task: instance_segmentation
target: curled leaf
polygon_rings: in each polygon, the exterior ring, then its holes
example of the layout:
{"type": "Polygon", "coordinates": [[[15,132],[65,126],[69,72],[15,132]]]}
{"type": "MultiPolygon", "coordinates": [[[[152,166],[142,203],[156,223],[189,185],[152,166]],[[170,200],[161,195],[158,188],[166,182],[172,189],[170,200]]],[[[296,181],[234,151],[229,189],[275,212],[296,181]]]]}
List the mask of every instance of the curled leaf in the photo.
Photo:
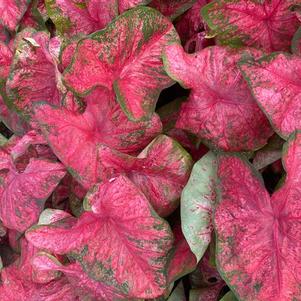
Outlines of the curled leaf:
{"type": "Polygon", "coordinates": [[[217,0],[211,2],[202,8],[202,16],[205,21],[213,32],[217,33],[217,38],[220,43],[224,45],[229,45],[234,47],[249,46],[261,48],[269,52],[276,51],[288,51],[289,49],[291,40],[298,26],[298,21],[295,15],[289,8],[299,0],[272,0],[268,1],[242,0],[217,0]]]}
{"type": "Polygon", "coordinates": [[[183,87],[192,89],[187,102],[182,105],[179,118],[177,122],[176,127],[189,131],[216,147],[220,148],[227,151],[235,151],[252,150],[260,147],[264,145],[272,132],[267,119],[261,111],[253,98],[243,77],[236,65],[240,59],[255,56],[260,56],[262,52],[252,49],[247,49],[236,51],[220,46],[209,47],[195,54],[187,54],[180,45],[174,44],[167,47],[164,56],[164,61],[165,69],[171,77],[180,83],[183,87]]]}
{"type": "Polygon", "coordinates": [[[169,43],[179,39],[172,23],[165,18],[155,10],[147,7],[137,7],[125,13],[116,19],[111,23],[102,31],[97,32],[82,40],[78,44],[74,56],[71,63],[65,71],[64,78],[66,85],[76,93],[82,96],[89,93],[98,86],[115,92],[119,103],[122,109],[129,118],[136,121],[150,118],[154,110],[156,102],[162,89],[168,87],[172,82],[170,78],[165,73],[161,59],[162,50],[169,43]]]}
{"type": "Polygon", "coordinates": [[[130,298],[154,298],[162,294],[167,287],[165,272],[167,257],[172,245],[172,236],[168,224],[155,214],[144,195],[125,177],[121,176],[94,187],[87,196],[92,207],[92,212],[85,212],[78,220],[77,224],[66,230],[55,223],[50,226],[36,226],[26,232],[26,238],[37,247],[46,249],[59,254],[68,254],[79,262],[88,276],[93,279],[103,283],[117,292],[130,298]]]}

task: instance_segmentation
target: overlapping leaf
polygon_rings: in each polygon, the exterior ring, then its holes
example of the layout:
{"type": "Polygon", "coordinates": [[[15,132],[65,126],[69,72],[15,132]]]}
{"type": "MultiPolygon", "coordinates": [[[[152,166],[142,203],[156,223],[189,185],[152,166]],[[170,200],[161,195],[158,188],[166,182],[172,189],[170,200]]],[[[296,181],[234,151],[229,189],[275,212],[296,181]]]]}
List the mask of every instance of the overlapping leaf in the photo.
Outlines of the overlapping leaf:
{"type": "Polygon", "coordinates": [[[25,33],[21,33],[23,37],[20,38],[15,54],[9,78],[7,82],[7,93],[15,108],[22,113],[25,117],[30,118],[32,111],[32,103],[43,100],[53,104],[60,104],[60,85],[59,76],[55,60],[55,55],[51,51],[51,42],[49,36],[44,32],[36,32],[32,30],[28,30],[25,33]]]}
{"type": "Polygon", "coordinates": [[[209,47],[195,54],[191,55],[185,53],[180,45],[174,44],[166,48],[164,56],[164,62],[165,68],[170,76],[179,82],[183,87],[192,89],[187,102],[183,104],[180,113],[176,126],[193,133],[216,147],[229,151],[238,151],[255,149],[265,144],[272,131],[266,118],[257,105],[250,92],[241,74],[236,65],[239,60],[251,56],[260,56],[262,52],[251,49],[246,49],[239,51],[234,51],[219,46],[209,47]]]}
{"type": "Polygon", "coordinates": [[[78,44],[73,58],[71,63],[64,73],[64,80],[67,86],[80,95],[86,95],[98,86],[108,89],[110,91],[115,91],[118,101],[123,110],[130,119],[136,120],[147,119],[151,117],[158,97],[161,90],[169,86],[172,82],[163,69],[161,58],[162,51],[164,46],[173,41],[178,41],[178,36],[173,26],[169,21],[156,11],[147,7],[139,7],[128,11],[111,23],[102,31],[97,32],[82,40],[78,44]]]}
{"type": "Polygon", "coordinates": [[[173,230],[174,236],[175,237],[174,248],[169,265],[168,272],[168,279],[169,283],[175,282],[177,280],[193,271],[196,267],[197,261],[194,255],[191,251],[187,242],[182,232],[180,225],[176,225],[173,230]]]}
{"type": "MultiPolygon", "coordinates": [[[[40,283],[36,282],[34,271],[32,264],[32,260],[37,252],[37,250],[23,238],[21,241],[21,256],[12,264],[4,268],[1,272],[1,277],[0,294],[1,300],[8,301],[16,301],[39,300],[43,301],[56,300],[62,299],[60,300],[72,301],[76,300],[76,296],[72,287],[66,278],[62,277],[49,278],[46,283],[40,283]]],[[[44,271],[44,277],[47,273],[49,277],[54,271],[44,271]]]]}
{"type": "Polygon", "coordinates": [[[218,41],[222,44],[237,47],[245,45],[261,48],[269,52],[274,51],[289,51],[291,40],[298,26],[298,21],[295,15],[290,8],[292,5],[297,4],[298,0],[271,0],[262,2],[254,0],[217,0],[210,3],[202,9],[202,16],[211,29],[217,36],[218,41]]]}
{"type": "Polygon", "coordinates": [[[166,278],[164,270],[167,263],[167,257],[172,245],[172,236],[168,224],[157,216],[149,205],[144,195],[125,177],[121,176],[100,185],[95,186],[87,197],[92,207],[92,212],[87,212],[81,215],[76,225],[68,229],[64,229],[54,223],[50,226],[40,226],[34,227],[26,233],[26,238],[37,247],[46,249],[59,254],[68,254],[77,260],[82,266],[86,274],[91,278],[101,282],[110,287],[114,290],[131,298],[137,297],[142,298],[153,298],[162,294],[166,287],[166,278]]]}
{"type": "Polygon", "coordinates": [[[138,5],[148,4],[151,0],[78,0],[74,1],[70,0],[46,0],[47,11],[50,17],[56,26],[57,31],[61,34],[71,37],[77,35],[90,34],[98,30],[102,29],[113,20],[113,19],[126,10],[138,5]]]}
{"type": "Polygon", "coordinates": [[[83,114],[71,112],[63,108],[57,108],[44,103],[37,105],[35,109],[35,117],[38,121],[45,136],[49,142],[54,152],[78,181],[87,189],[96,183],[117,174],[126,173],[142,190],[150,200],[156,211],[161,215],[169,214],[177,207],[182,187],[186,184],[191,166],[191,159],[187,152],[176,142],[165,136],[160,136],[141,152],[138,157],[129,156],[123,153],[132,153],[144,147],[160,130],[160,122],[155,114],[151,121],[137,123],[129,121],[116,103],[111,98],[104,94],[95,94],[102,98],[103,104],[99,103],[99,98],[93,98],[94,91],[88,98],[87,108],[83,114]]]}
{"type": "Polygon", "coordinates": [[[297,56],[284,53],[277,53],[264,57],[257,61],[248,61],[242,64],[241,65],[241,69],[258,103],[265,113],[278,134],[285,139],[295,130],[300,128],[301,124],[301,85],[300,81],[301,75],[301,58],[297,56]]]}
{"type": "MultiPolygon", "coordinates": [[[[34,257],[32,261],[34,266],[41,271],[55,272],[60,272],[64,274],[68,281],[68,285],[72,288],[73,294],[81,299],[107,301],[121,300],[128,300],[128,297],[119,293],[111,287],[101,282],[94,280],[87,275],[79,263],[74,263],[66,265],[63,265],[59,262],[52,256],[44,252],[41,252],[34,257]]],[[[70,300],[73,301],[74,299],[70,300]]]]}
{"type": "Polygon", "coordinates": [[[167,216],[176,209],[179,204],[180,195],[182,190],[188,179],[192,165],[192,161],[190,155],[174,140],[164,135],[159,136],[139,154],[137,159],[132,159],[132,164],[129,164],[124,168],[130,178],[140,189],[147,197],[156,211],[161,216],[167,216]]]}
{"type": "Polygon", "coordinates": [[[1,175],[0,198],[1,196],[0,217],[6,227],[23,232],[29,227],[37,221],[40,212],[42,211],[45,201],[54,189],[65,173],[64,168],[60,163],[55,163],[40,159],[31,159],[24,172],[18,172],[12,165],[9,171],[2,170],[1,175]]]}
{"type": "Polygon", "coordinates": [[[301,298],[300,281],[300,264],[299,255],[301,246],[300,245],[300,184],[301,132],[296,132],[291,137],[284,148],[283,163],[287,173],[285,183],[270,197],[259,174],[245,161],[235,156],[224,155],[220,157],[218,172],[220,180],[220,202],[215,213],[215,227],[217,234],[217,262],[222,276],[240,300],[252,301],[285,300],[297,300],[301,298]]]}

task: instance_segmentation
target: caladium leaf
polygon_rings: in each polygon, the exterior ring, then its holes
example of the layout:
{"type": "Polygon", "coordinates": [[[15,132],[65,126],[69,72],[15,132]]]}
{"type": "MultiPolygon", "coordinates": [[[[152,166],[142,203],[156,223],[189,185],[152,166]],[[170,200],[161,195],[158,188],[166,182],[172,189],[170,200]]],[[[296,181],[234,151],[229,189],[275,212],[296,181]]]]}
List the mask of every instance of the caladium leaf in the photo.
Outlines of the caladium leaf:
{"type": "Polygon", "coordinates": [[[64,167],[59,163],[51,162],[41,159],[31,159],[25,170],[23,172],[19,172],[11,165],[9,170],[1,174],[0,197],[0,218],[5,226],[8,228],[18,230],[19,232],[23,232],[37,221],[40,213],[42,211],[45,201],[52,192],[65,173],[64,167]]]}
{"type": "Polygon", "coordinates": [[[149,119],[154,111],[155,105],[161,90],[171,85],[172,81],[166,74],[163,68],[161,57],[163,48],[169,43],[174,41],[178,41],[178,36],[171,22],[153,9],[141,6],[128,11],[116,19],[103,30],[95,33],[86,38],[81,40],[78,44],[72,61],[64,73],[64,80],[66,85],[76,93],[81,96],[87,95],[97,86],[106,88],[110,91],[115,91],[119,104],[128,117],[133,120],[149,119]]]}
{"type": "Polygon", "coordinates": [[[140,150],[150,142],[161,130],[161,123],[159,118],[155,113],[150,121],[140,122],[135,123],[128,120],[126,116],[121,110],[119,106],[111,96],[98,89],[87,97],[88,103],[85,112],[82,114],[70,111],[64,108],[57,107],[44,103],[37,104],[35,107],[35,118],[38,122],[45,136],[49,142],[54,152],[63,163],[72,171],[76,172],[78,175],[77,179],[87,188],[101,180],[101,164],[100,157],[104,161],[106,160],[99,155],[103,149],[101,145],[116,149],[125,153],[135,153],[140,150]],[[85,140],[85,144],[81,143],[85,140]],[[98,100],[101,99],[102,103],[98,100]]]}
{"type": "Polygon", "coordinates": [[[66,278],[53,277],[56,273],[58,276],[58,271],[46,271],[35,273],[35,269],[32,264],[32,260],[37,254],[38,250],[30,244],[23,238],[21,240],[21,256],[13,263],[7,267],[4,268],[1,273],[1,279],[0,294],[1,300],[10,301],[43,300],[41,301],[59,300],[55,298],[58,298],[62,300],[72,301],[76,300],[76,296],[71,285],[68,282],[66,278]],[[43,275],[45,282],[48,277],[48,281],[44,284],[40,284],[35,280],[42,280],[38,278],[43,275]],[[58,280],[52,281],[54,279],[58,280]]]}
{"type": "Polygon", "coordinates": [[[66,265],[63,265],[51,255],[45,252],[41,252],[37,254],[33,260],[33,264],[37,270],[54,272],[57,271],[64,273],[75,293],[80,299],[89,300],[113,301],[116,300],[129,300],[127,297],[119,293],[111,287],[101,282],[92,279],[85,273],[83,269],[79,263],[74,263],[66,265]]]}
{"type": "Polygon", "coordinates": [[[146,5],[152,0],[95,0],[86,0],[88,10],[90,14],[93,19],[98,21],[99,30],[103,28],[108,24],[116,17],[121,14],[125,11],[138,5],[146,5]]]}
{"type": "Polygon", "coordinates": [[[43,136],[35,131],[33,130],[32,130],[28,132],[21,138],[19,140],[15,145],[10,148],[10,152],[11,156],[14,161],[25,154],[29,147],[32,145],[32,146],[40,144],[47,144],[47,143],[43,136]]]}
{"type": "Polygon", "coordinates": [[[300,81],[301,71],[301,58],[297,56],[283,53],[276,53],[264,57],[257,61],[249,61],[243,62],[240,66],[245,78],[249,85],[259,105],[263,110],[269,119],[275,130],[282,138],[287,139],[293,131],[300,128],[301,124],[301,105],[300,101],[301,97],[301,85],[300,81]]]}
{"type": "Polygon", "coordinates": [[[270,197],[259,174],[245,161],[236,156],[222,155],[219,161],[218,173],[220,180],[220,203],[216,209],[214,219],[217,236],[217,248],[216,259],[221,274],[232,290],[240,300],[253,301],[262,300],[297,300],[301,298],[298,255],[300,247],[300,225],[299,221],[300,203],[300,195],[299,190],[300,178],[301,132],[295,132],[284,147],[283,158],[283,163],[287,173],[286,179],[283,185],[270,197]]]}
{"type": "Polygon", "coordinates": [[[195,255],[198,261],[202,258],[211,240],[212,225],[211,221],[211,217],[214,205],[215,199],[216,169],[216,157],[213,152],[209,152],[204,156],[194,165],[188,182],[182,191],[181,202],[181,213],[182,231],[192,251],[195,255]]]}
{"type": "Polygon", "coordinates": [[[217,40],[222,44],[238,47],[243,45],[261,48],[269,52],[274,51],[289,51],[291,40],[298,26],[298,21],[295,15],[290,8],[294,4],[299,0],[272,0],[260,2],[253,0],[216,0],[202,8],[202,17],[214,33],[217,34],[217,40]]]}
{"type": "Polygon", "coordinates": [[[24,134],[28,128],[24,121],[20,119],[20,118],[12,109],[12,108],[7,106],[8,100],[5,89],[6,82],[9,74],[10,68],[13,58],[13,52],[11,48],[3,42],[0,42],[0,118],[11,131],[17,134],[24,134]]]}
{"type": "Polygon", "coordinates": [[[47,10],[48,14],[56,26],[57,31],[62,35],[66,35],[70,37],[78,35],[89,34],[98,30],[102,29],[121,13],[137,5],[149,4],[150,0],[78,0],[75,1],[71,0],[45,0],[47,10]]]}
{"type": "Polygon", "coordinates": [[[175,236],[174,248],[172,256],[169,264],[168,273],[168,282],[170,283],[174,282],[180,278],[191,272],[195,269],[197,264],[195,255],[191,251],[187,242],[181,230],[181,225],[177,225],[173,228],[174,238],[175,236]]]}
{"type": "Polygon", "coordinates": [[[154,298],[162,294],[166,288],[166,278],[164,270],[167,263],[167,256],[172,246],[172,234],[167,223],[157,216],[148,203],[146,198],[128,178],[121,176],[94,187],[87,196],[93,212],[86,212],[79,218],[78,223],[69,229],[64,229],[54,224],[50,226],[36,226],[26,232],[26,238],[36,246],[60,254],[69,254],[79,262],[89,277],[101,282],[115,290],[132,298],[154,298]]]}
{"type": "Polygon", "coordinates": [[[167,47],[164,56],[164,61],[165,69],[171,77],[180,83],[183,87],[190,88],[191,92],[187,102],[182,105],[179,118],[177,122],[176,127],[186,130],[195,134],[216,147],[229,151],[233,151],[252,150],[264,145],[272,132],[267,119],[261,111],[252,96],[241,74],[236,65],[240,59],[251,56],[260,56],[262,52],[251,49],[245,49],[240,51],[236,51],[218,46],[209,47],[195,54],[187,54],[180,45],[174,44],[167,47]]]}
{"type": "Polygon", "coordinates": [[[188,153],[176,142],[165,136],[160,136],[139,154],[138,158],[127,156],[114,150],[132,153],[140,148],[159,132],[159,118],[154,114],[151,121],[137,123],[129,121],[117,105],[109,98],[105,108],[106,95],[102,94],[102,105],[97,98],[93,99],[89,97],[87,107],[83,114],[71,112],[63,108],[57,108],[48,104],[42,103],[35,106],[35,118],[39,123],[44,134],[56,155],[83,186],[88,189],[94,184],[111,176],[125,172],[142,190],[147,195],[156,211],[162,216],[170,214],[178,205],[180,193],[188,178],[191,166],[191,159],[188,153]],[[81,141],[85,141],[84,146],[81,141]]]}
{"type": "Polygon", "coordinates": [[[30,118],[32,111],[32,103],[39,101],[44,100],[50,103],[59,104],[60,100],[60,92],[58,88],[59,84],[57,80],[58,71],[55,61],[55,57],[51,55],[49,48],[50,38],[45,32],[36,32],[32,30],[28,30],[25,34],[21,33],[27,36],[20,40],[17,47],[9,78],[6,85],[8,95],[15,108],[22,113],[25,117],[30,118]]]}
{"type": "Polygon", "coordinates": [[[151,7],[155,8],[161,12],[164,15],[172,20],[173,20],[179,16],[192,7],[192,5],[197,1],[195,0],[152,0],[150,4],[151,7]]]}
{"type": "MultiPolygon", "coordinates": [[[[44,0],[31,0],[30,4],[22,19],[20,23],[19,31],[27,27],[29,27],[33,28],[37,30],[46,30],[45,21],[39,9],[44,2],[44,0]]],[[[47,18],[48,20],[48,15],[47,18]]]]}
{"type": "Polygon", "coordinates": [[[188,179],[192,165],[192,161],[190,156],[177,142],[165,135],[160,135],[138,155],[138,159],[133,160],[133,164],[129,164],[127,168],[125,168],[129,177],[140,189],[147,197],[156,211],[161,216],[167,216],[177,208],[179,201],[181,192],[188,179]]]}
{"type": "Polygon", "coordinates": [[[70,0],[45,0],[46,9],[49,16],[54,23],[57,31],[61,34],[65,34],[69,36],[80,34],[89,34],[97,30],[102,28],[100,24],[89,13],[86,2],[85,0],[78,0],[74,1],[70,0]]]}
{"type": "Polygon", "coordinates": [[[0,24],[1,24],[7,28],[12,31],[15,31],[18,24],[26,10],[30,0],[9,0],[4,2],[3,2],[0,9],[0,24]]]}
{"type": "Polygon", "coordinates": [[[74,292],[74,288],[73,288],[65,277],[61,278],[56,281],[52,281],[46,284],[37,284],[31,281],[26,280],[22,278],[17,267],[13,266],[9,266],[2,271],[1,276],[2,280],[2,284],[0,287],[0,294],[1,300],[6,301],[18,301],[37,300],[44,301],[55,300],[74,301],[77,297],[74,292]]]}

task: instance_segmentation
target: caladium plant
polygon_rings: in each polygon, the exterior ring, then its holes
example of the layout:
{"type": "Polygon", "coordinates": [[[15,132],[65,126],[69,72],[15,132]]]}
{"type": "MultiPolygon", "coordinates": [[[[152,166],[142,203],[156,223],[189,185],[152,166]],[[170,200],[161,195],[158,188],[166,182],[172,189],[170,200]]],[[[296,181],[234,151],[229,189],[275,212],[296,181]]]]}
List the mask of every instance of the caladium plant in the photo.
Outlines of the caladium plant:
{"type": "Polygon", "coordinates": [[[301,3],[297,0],[0,0],[0,299],[6,301],[165,301],[294,301],[301,300],[299,243],[300,239],[299,184],[301,144],[301,3]]]}

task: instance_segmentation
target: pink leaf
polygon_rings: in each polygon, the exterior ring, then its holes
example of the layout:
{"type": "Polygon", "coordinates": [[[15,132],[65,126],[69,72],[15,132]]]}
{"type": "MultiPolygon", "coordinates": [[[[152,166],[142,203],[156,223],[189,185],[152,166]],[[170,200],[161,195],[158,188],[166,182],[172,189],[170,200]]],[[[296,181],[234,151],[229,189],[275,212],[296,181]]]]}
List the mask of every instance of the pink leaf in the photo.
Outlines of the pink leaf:
{"type": "Polygon", "coordinates": [[[107,26],[103,31],[99,31],[80,41],[77,46],[73,60],[64,73],[64,80],[66,85],[75,92],[81,96],[85,96],[98,86],[105,88],[116,93],[117,99],[122,109],[130,119],[135,120],[149,119],[154,111],[155,105],[161,90],[169,86],[172,82],[163,69],[161,57],[163,47],[172,41],[178,41],[178,36],[172,24],[160,14],[151,8],[143,7],[137,7],[125,13],[107,26]]]}
{"type": "Polygon", "coordinates": [[[50,144],[53,150],[60,160],[71,170],[78,174],[76,178],[87,188],[102,179],[105,175],[104,166],[103,164],[110,165],[109,160],[106,164],[105,156],[110,156],[109,148],[113,148],[126,153],[134,153],[142,149],[155,136],[161,131],[161,124],[157,115],[154,115],[150,121],[140,122],[135,122],[129,121],[111,95],[107,95],[98,89],[87,97],[88,104],[85,112],[81,114],[69,111],[67,109],[55,107],[48,104],[42,103],[35,106],[35,118],[39,123],[43,132],[50,144]],[[102,98],[102,103],[98,100],[102,98]]]}
{"type": "Polygon", "coordinates": [[[56,26],[56,30],[61,34],[64,34],[68,36],[71,36],[79,34],[89,34],[99,29],[104,28],[97,21],[97,19],[94,19],[89,13],[86,2],[88,2],[88,8],[90,1],[80,0],[72,1],[74,0],[45,0],[46,9],[49,16],[52,20],[56,26]]]}
{"type": "Polygon", "coordinates": [[[241,65],[241,69],[258,103],[271,122],[275,130],[279,135],[285,139],[295,130],[300,128],[301,124],[301,85],[300,81],[301,71],[301,58],[297,56],[283,53],[276,53],[262,58],[258,61],[247,61],[241,65]]]}
{"type": "Polygon", "coordinates": [[[182,190],[188,180],[189,175],[192,167],[192,161],[190,156],[177,142],[165,135],[160,135],[138,155],[138,159],[135,160],[128,170],[127,174],[130,178],[140,189],[147,197],[157,213],[161,216],[167,216],[177,208],[182,190]]]}
{"type": "Polygon", "coordinates": [[[291,40],[298,26],[298,20],[290,8],[294,4],[299,0],[272,0],[260,2],[253,0],[219,0],[210,3],[202,9],[202,16],[205,21],[213,32],[217,35],[217,39],[221,44],[228,45],[235,47],[244,45],[261,48],[269,52],[276,51],[288,51],[289,49],[291,40]]]}
{"type": "Polygon", "coordinates": [[[166,266],[168,253],[171,249],[172,237],[168,224],[158,217],[153,211],[144,195],[125,177],[120,177],[94,187],[87,197],[92,205],[92,212],[87,212],[81,215],[76,225],[69,229],[63,229],[54,224],[50,226],[39,226],[31,228],[26,234],[27,239],[39,248],[43,248],[62,255],[68,253],[80,263],[90,278],[101,282],[122,294],[126,295],[130,298],[153,298],[162,294],[166,288],[166,280],[164,270],[166,266]]]}
{"type": "Polygon", "coordinates": [[[287,173],[286,179],[283,185],[270,197],[259,174],[245,161],[236,156],[230,156],[224,155],[220,158],[218,175],[220,179],[220,202],[215,213],[215,227],[217,234],[217,262],[222,276],[240,300],[252,301],[285,300],[297,300],[301,298],[300,284],[300,265],[298,255],[300,251],[300,192],[299,188],[300,184],[301,133],[295,132],[284,147],[283,158],[283,163],[287,173]]]}
{"type": "Polygon", "coordinates": [[[25,117],[29,118],[32,112],[32,103],[43,100],[55,104],[59,104],[60,100],[60,92],[58,88],[59,83],[58,72],[54,58],[49,51],[49,44],[50,40],[48,35],[43,32],[36,32],[32,30],[27,30],[25,33],[23,32],[24,37],[19,41],[12,66],[10,76],[7,82],[7,93],[17,110],[23,113],[25,117]]]}
{"type": "Polygon", "coordinates": [[[168,277],[169,283],[171,283],[191,272],[196,268],[197,263],[195,255],[191,251],[187,242],[181,230],[181,225],[176,225],[173,231],[175,238],[175,244],[173,252],[169,265],[168,273],[168,277]]]}
{"type": "Polygon", "coordinates": [[[1,175],[0,196],[0,217],[4,225],[9,228],[23,232],[37,221],[39,215],[43,208],[45,200],[48,198],[65,173],[63,166],[59,163],[54,163],[46,160],[38,159],[31,159],[25,170],[21,173],[16,170],[12,167],[9,171],[1,175]]]}
{"type": "Polygon", "coordinates": [[[272,131],[266,118],[257,105],[250,92],[239,70],[236,66],[237,62],[242,58],[255,55],[260,56],[262,52],[251,49],[246,49],[239,51],[234,51],[219,46],[209,47],[195,54],[190,55],[185,53],[180,45],[175,44],[167,47],[164,57],[165,68],[170,76],[179,82],[183,87],[190,88],[191,92],[188,101],[182,105],[179,118],[177,122],[176,126],[198,135],[198,137],[223,150],[232,151],[252,150],[263,146],[271,135],[272,131]]]}

